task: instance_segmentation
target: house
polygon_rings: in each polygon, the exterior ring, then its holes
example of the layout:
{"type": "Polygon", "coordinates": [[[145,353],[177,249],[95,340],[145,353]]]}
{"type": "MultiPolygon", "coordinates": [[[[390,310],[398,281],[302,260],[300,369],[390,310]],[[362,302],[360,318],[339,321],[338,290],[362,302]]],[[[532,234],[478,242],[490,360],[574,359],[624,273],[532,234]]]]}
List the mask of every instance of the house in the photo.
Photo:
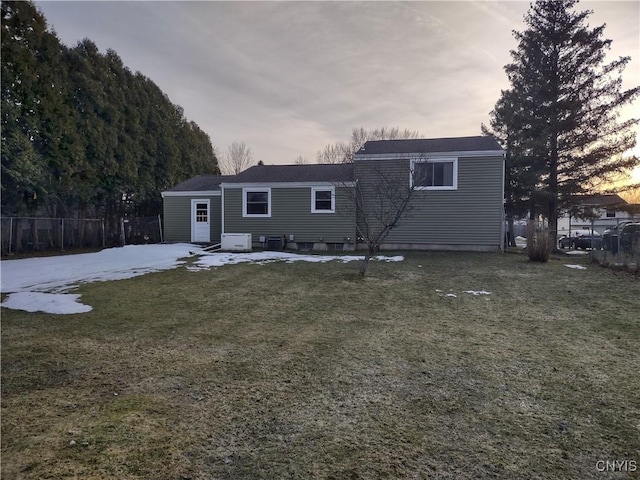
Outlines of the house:
{"type": "Polygon", "coordinates": [[[617,194],[598,194],[594,195],[576,195],[571,198],[572,207],[565,211],[558,219],[558,235],[574,236],[582,232],[589,231],[593,228],[596,232],[601,233],[608,228],[614,227],[623,221],[634,220],[640,220],[640,212],[617,194]]]}
{"type": "Polygon", "coordinates": [[[162,192],[163,207],[164,241],[169,242],[183,242],[204,243],[219,242],[222,229],[221,205],[221,191],[220,184],[233,176],[211,175],[199,175],[162,192]]]}
{"type": "Polygon", "coordinates": [[[348,192],[354,189],[353,164],[312,164],[308,165],[256,165],[223,182],[222,187],[222,231],[226,233],[251,233],[254,245],[263,246],[270,237],[281,237],[288,248],[303,250],[353,250],[355,246],[356,232],[353,195],[348,192]]]}
{"type": "MultiPolygon", "coordinates": [[[[414,189],[408,214],[386,239],[383,248],[392,249],[420,249],[493,251],[502,249],[504,234],[504,152],[494,138],[486,136],[455,138],[368,141],[356,154],[354,159],[355,177],[365,190],[366,181],[381,174],[386,177],[398,175],[403,184],[414,189]]],[[[369,191],[364,196],[376,197],[375,182],[369,181],[369,191]]]]}
{"type": "Polygon", "coordinates": [[[256,165],[234,176],[200,176],[182,183],[163,193],[165,236],[166,241],[219,242],[221,233],[251,233],[254,246],[265,246],[270,239],[282,239],[281,247],[302,250],[352,250],[358,247],[357,220],[377,203],[370,201],[380,198],[376,178],[381,175],[392,180],[397,187],[412,191],[410,205],[406,215],[381,246],[387,249],[432,249],[493,251],[501,249],[503,244],[504,152],[492,137],[464,137],[435,139],[369,141],[355,154],[353,164],[273,165],[256,165]],[[369,199],[368,203],[358,203],[355,198],[369,199]]]}

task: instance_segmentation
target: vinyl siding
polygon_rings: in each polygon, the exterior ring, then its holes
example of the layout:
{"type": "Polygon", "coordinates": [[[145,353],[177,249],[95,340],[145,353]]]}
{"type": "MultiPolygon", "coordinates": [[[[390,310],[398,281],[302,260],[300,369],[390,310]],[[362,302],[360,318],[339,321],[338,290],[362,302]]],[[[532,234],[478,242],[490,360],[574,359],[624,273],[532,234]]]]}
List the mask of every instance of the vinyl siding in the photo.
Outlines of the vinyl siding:
{"type": "MultiPolygon", "coordinates": [[[[499,248],[501,240],[503,215],[503,159],[499,157],[476,157],[470,158],[458,157],[458,181],[456,190],[414,190],[410,210],[404,215],[399,224],[388,236],[385,243],[390,244],[420,244],[425,245],[478,248],[476,247],[499,248]]],[[[394,175],[407,189],[409,184],[409,160],[357,160],[355,175],[359,180],[367,199],[375,198],[372,168],[383,171],[385,175],[394,175]]]]}
{"type": "Polygon", "coordinates": [[[164,240],[169,243],[174,242],[191,242],[191,199],[210,199],[210,215],[211,242],[216,243],[220,242],[221,227],[221,196],[209,196],[195,195],[193,196],[166,196],[163,200],[163,212],[164,240]]]}
{"type": "Polygon", "coordinates": [[[335,187],[336,195],[335,213],[311,213],[311,186],[307,187],[283,188],[271,188],[271,218],[242,218],[242,188],[225,187],[224,191],[225,199],[224,203],[225,213],[225,233],[251,233],[255,242],[261,236],[294,235],[296,242],[317,242],[338,243],[345,242],[347,238],[355,240],[355,219],[351,196],[347,195],[342,187],[335,187]]]}

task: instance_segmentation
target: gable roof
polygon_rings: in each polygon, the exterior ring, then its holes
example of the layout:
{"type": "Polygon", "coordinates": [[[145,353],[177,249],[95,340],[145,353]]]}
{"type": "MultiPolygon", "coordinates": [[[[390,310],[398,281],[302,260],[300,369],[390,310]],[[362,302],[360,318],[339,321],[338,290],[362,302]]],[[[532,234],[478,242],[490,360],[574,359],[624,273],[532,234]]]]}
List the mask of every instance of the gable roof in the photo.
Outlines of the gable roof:
{"type": "Polygon", "coordinates": [[[225,183],[293,183],[326,182],[348,182],[353,181],[353,164],[307,164],[305,165],[256,165],[228,179],[225,183]]]}
{"type": "Polygon", "coordinates": [[[209,191],[220,190],[220,183],[234,177],[231,175],[199,175],[190,179],[180,183],[165,191],[168,192],[186,192],[209,191]]]}
{"type": "Polygon", "coordinates": [[[494,138],[490,136],[474,136],[470,137],[443,138],[429,139],[411,139],[367,141],[355,155],[363,154],[366,155],[372,154],[419,153],[432,153],[477,151],[501,151],[503,150],[494,138]]]}

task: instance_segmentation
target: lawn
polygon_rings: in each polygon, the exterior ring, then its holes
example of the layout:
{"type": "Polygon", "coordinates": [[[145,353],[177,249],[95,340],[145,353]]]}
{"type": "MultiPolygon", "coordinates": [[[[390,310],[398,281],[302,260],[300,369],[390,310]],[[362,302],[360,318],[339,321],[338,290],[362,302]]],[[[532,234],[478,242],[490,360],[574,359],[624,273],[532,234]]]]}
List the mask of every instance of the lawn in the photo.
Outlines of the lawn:
{"type": "Polygon", "coordinates": [[[535,264],[518,254],[408,253],[403,263],[371,263],[367,278],[357,278],[357,263],[238,264],[194,272],[184,267],[125,280],[82,285],[78,292],[93,311],[79,315],[55,315],[2,309],[2,478],[272,479],[276,478],[375,479],[379,478],[536,479],[640,478],[640,282],[634,277],[605,270],[582,259],[554,257],[548,264],[535,264]],[[601,472],[606,462],[617,460],[623,472],[601,472]],[[580,262],[586,271],[565,267],[580,262]],[[475,295],[463,291],[491,292],[475,295]]]}

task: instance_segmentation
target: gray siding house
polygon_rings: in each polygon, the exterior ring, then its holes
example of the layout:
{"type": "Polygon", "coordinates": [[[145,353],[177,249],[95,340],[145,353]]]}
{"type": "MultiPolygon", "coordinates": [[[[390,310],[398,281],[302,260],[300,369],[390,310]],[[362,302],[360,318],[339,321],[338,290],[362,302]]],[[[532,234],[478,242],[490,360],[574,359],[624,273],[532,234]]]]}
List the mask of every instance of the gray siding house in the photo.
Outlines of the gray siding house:
{"type": "Polygon", "coordinates": [[[381,206],[380,179],[392,180],[393,186],[411,192],[410,206],[397,227],[393,229],[381,247],[385,249],[494,250],[502,249],[504,234],[504,152],[492,137],[464,137],[438,139],[369,141],[355,154],[353,164],[281,165],[256,165],[234,176],[200,176],[182,183],[163,193],[165,238],[167,242],[183,241],[209,243],[219,243],[221,233],[251,233],[254,246],[264,246],[268,239],[278,237],[284,240],[286,248],[304,250],[352,250],[358,246],[357,225],[363,214],[381,206]]]}
{"type": "Polygon", "coordinates": [[[317,164],[313,165],[256,165],[222,183],[222,224],[224,233],[250,233],[255,246],[264,245],[269,237],[281,237],[286,243],[287,248],[306,250],[354,250],[356,236],[355,213],[352,190],[354,189],[353,164],[317,164]]]}
{"type": "Polygon", "coordinates": [[[366,142],[354,157],[355,175],[362,190],[366,209],[367,200],[375,209],[375,200],[378,196],[376,177],[393,178],[407,189],[413,189],[409,209],[396,228],[392,230],[381,247],[388,249],[477,250],[482,251],[500,250],[503,246],[504,230],[503,202],[504,196],[504,152],[493,137],[479,136],[456,138],[374,141],[366,142]]]}
{"type": "Polygon", "coordinates": [[[163,206],[164,240],[170,242],[219,243],[222,225],[221,220],[221,182],[233,176],[211,175],[200,175],[179,184],[166,191],[162,192],[163,206]]]}

